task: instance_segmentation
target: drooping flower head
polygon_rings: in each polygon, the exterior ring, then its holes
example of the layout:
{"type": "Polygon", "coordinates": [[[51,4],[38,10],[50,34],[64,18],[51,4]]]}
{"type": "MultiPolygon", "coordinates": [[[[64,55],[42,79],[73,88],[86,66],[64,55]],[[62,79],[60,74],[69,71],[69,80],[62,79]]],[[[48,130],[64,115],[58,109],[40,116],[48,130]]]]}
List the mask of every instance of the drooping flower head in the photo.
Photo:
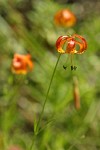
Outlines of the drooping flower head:
{"type": "MultiPolygon", "coordinates": [[[[61,36],[57,39],[56,44],[57,51],[62,54],[67,54],[65,53],[70,54],[80,54],[84,53],[87,48],[87,43],[85,39],[86,38],[84,38],[81,36],[77,34],[75,34],[71,36],[65,35],[66,36],[61,36]]],[[[71,67],[72,69],[73,71],[73,67],[71,67]]]]}
{"type": "Polygon", "coordinates": [[[31,71],[33,67],[33,63],[31,59],[31,55],[30,54],[24,55],[18,54],[14,54],[14,58],[13,59],[11,69],[12,67],[12,72],[18,74],[25,74],[29,71],[31,71]]]}
{"type": "Polygon", "coordinates": [[[85,39],[85,38],[82,37],[82,36],[75,34],[71,36],[61,36],[57,39],[56,43],[56,47],[58,52],[63,54],[68,53],[72,53],[73,54],[77,53],[78,54],[82,54],[87,48],[87,43],[85,39]],[[64,51],[63,47],[66,42],[67,44],[66,48],[64,51]],[[76,44],[77,45],[80,47],[78,51],[76,48],[76,44]]]}
{"type": "Polygon", "coordinates": [[[75,25],[76,21],[77,20],[75,15],[68,9],[63,9],[59,11],[55,14],[54,19],[55,24],[59,26],[67,27],[71,27],[75,25]]]}

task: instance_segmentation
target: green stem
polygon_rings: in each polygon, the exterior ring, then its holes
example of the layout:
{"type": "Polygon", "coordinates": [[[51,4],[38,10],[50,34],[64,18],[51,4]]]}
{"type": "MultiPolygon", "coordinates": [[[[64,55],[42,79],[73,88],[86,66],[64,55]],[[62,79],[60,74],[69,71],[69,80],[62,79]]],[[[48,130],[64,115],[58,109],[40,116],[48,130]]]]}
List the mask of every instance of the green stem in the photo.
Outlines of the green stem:
{"type": "Polygon", "coordinates": [[[52,75],[49,85],[46,96],[42,109],[39,119],[39,120],[36,127],[36,134],[38,134],[38,132],[40,124],[44,111],[45,106],[48,98],[48,96],[51,86],[55,72],[60,58],[61,54],[60,54],[58,58],[54,69],[52,75]]]}
{"type": "MultiPolygon", "coordinates": [[[[61,54],[60,53],[56,63],[55,67],[53,71],[49,85],[45,99],[42,109],[38,122],[36,127],[35,134],[36,136],[39,132],[39,128],[42,118],[44,111],[45,106],[48,99],[48,95],[50,90],[53,79],[57,66],[60,59],[61,54]]],[[[32,146],[31,144],[30,150],[32,150],[32,149],[34,142],[33,140],[32,142],[32,146]]]]}
{"type": "Polygon", "coordinates": [[[31,146],[30,146],[29,150],[32,150],[34,144],[35,138],[36,135],[33,135],[32,142],[31,146]]]}

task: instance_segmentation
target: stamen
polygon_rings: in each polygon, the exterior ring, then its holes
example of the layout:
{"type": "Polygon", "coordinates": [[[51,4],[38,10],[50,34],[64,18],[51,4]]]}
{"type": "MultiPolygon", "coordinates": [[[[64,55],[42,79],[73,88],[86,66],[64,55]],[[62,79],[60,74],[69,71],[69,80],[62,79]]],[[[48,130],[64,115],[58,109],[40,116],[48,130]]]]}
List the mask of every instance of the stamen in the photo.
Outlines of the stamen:
{"type": "Polygon", "coordinates": [[[78,68],[75,66],[71,66],[71,70],[76,70],[78,68]]]}
{"type": "Polygon", "coordinates": [[[75,55],[71,54],[71,70],[76,70],[77,68],[78,67],[74,66],[74,56],[75,55]]]}
{"type": "Polygon", "coordinates": [[[76,70],[77,68],[75,65],[73,69],[76,70]]]}
{"type": "Polygon", "coordinates": [[[71,71],[74,70],[74,66],[71,66],[71,71]]]}
{"type": "Polygon", "coordinates": [[[73,61],[74,63],[73,58],[73,54],[71,54],[71,66],[74,66],[74,64],[73,61]]]}
{"type": "Polygon", "coordinates": [[[67,66],[62,65],[64,66],[63,67],[66,71],[67,66]]]}
{"type": "Polygon", "coordinates": [[[68,60],[69,62],[70,55],[68,55],[67,59],[63,66],[63,67],[66,71],[68,60]]]}

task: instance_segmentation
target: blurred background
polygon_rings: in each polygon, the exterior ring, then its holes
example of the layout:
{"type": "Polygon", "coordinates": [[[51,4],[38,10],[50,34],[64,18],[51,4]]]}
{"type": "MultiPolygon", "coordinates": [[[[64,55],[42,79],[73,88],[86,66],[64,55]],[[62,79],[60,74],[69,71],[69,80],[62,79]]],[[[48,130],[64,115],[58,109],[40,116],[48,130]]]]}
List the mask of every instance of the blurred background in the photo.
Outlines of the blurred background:
{"type": "Polygon", "coordinates": [[[28,150],[32,141],[34,130],[34,124],[39,118],[51,76],[59,54],[56,49],[55,44],[58,37],[62,35],[67,35],[76,33],[83,36],[86,40],[88,44],[88,47],[85,53],[81,55],[75,55],[75,64],[77,67],[76,71],[71,71],[69,62],[66,71],[63,67],[67,59],[67,55],[61,56],[53,81],[44,113],[41,124],[42,131],[38,135],[34,146],[33,147],[34,150],[100,150],[100,77],[100,27],[100,0],[34,0],[0,0],[0,150],[28,150]],[[15,53],[24,54],[30,53],[34,66],[32,72],[29,72],[25,75],[13,74],[11,70],[12,59],[15,53]],[[77,17],[76,24],[72,27],[67,27],[57,26],[54,21],[54,17],[57,11],[62,9],[69,9],[77,17]],[[81,106],[77,111],[74,105],[73,88],[73,76],[77,77],[81,106]]]}

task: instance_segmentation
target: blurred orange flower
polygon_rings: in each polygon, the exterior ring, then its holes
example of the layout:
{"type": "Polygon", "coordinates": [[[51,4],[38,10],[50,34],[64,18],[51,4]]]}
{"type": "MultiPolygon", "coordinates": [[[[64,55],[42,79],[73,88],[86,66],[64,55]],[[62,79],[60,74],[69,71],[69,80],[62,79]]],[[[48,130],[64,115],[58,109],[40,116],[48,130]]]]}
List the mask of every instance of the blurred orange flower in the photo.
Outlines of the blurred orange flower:
{"type": "Polygon", "coordinates": [[[71,36],[61,36],[57,39],[56,44],[57,51],[62,54],[68,53],[73,54],[77,53],[78,54],[82,54],[87,48],[87,43],[85,39],[81,36],[76,34],[75,34],[71,36]],[[65,51],[64,48],[63,48],[65,44],[67,44],[66,47],[65,51]],[[78,51],[77,49],[77,44],[79,47],[78,51]]]}
{"type": "Polygon", "coordinates": [[[18,54],[14,54],[14,58],[13,59],[11,69],[12,67],[12,72],[18,74],[25,74],[29,71],[31,71],[33,67],[33,63],[31,59],[31,55],[30,54],[24,55],[18,54]]]}
{"type": "Polygon", "coordinates": [[[55,14],[54,19],[56,25],[68,27],[73,27],[71,26],[75,25],[77,18],[76,20],[76,16],[69,10],[67,9],[63,9],[59,11],[55,14]]]}
{"type": "Polygon", "coordinates": [[[80,95],[78,83],[78,80],[76,76],[74,76],[73,79],[73,95],[74,101],[74,105],[76,109],[80,109],[80,95]]]}

